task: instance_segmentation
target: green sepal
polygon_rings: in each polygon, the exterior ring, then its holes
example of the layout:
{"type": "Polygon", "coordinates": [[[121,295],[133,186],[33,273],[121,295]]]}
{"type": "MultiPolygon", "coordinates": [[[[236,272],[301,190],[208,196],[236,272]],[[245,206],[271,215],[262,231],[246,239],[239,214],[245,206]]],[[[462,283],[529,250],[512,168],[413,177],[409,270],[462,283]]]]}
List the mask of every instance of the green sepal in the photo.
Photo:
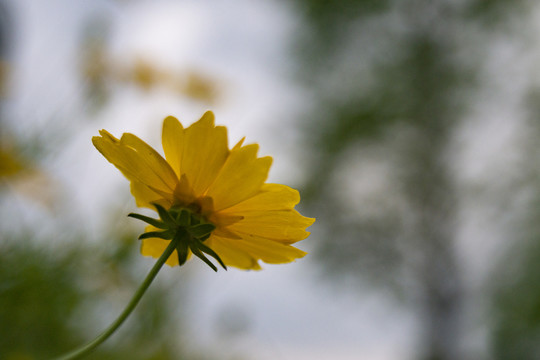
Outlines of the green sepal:
{"type": "Polygon", "coordinates": [[[201,252],[201,250],[195,246],[190,246],[190,248],[193,254],[198,257],[202,260],[216,272],[218,271],[217,267],[201,252]]]}
{"type": "Polygon", "coordinates": [[[210,233],[208,234],[198,238],[197,240],[200,240],[198,241],[203,242],[209,238],[211,234],[210,233]]]}
{"type": "Polygon", "coordinates": [[[191,225],[191,215],[189,211],[185,209],[181,209],[181,210],[178,215],[177,220],[179,225],[182,226],[187,227],[191,225]]]}
{"type": "Polygon", "coordinates": [[[187,242],[180,240],[180,241],[176,247],[179,265],[180,266],[184,264],[187,260],[188,254],[188,246],[187,242]]]}
{"type": "Polygon", "coordinates": [[[153,231],[144,233],[140,235],[138,239],[140,240],[148,238],[159,238],[167,240],[170,240],[174,238],[175,234],[174,230],[170,229],[169,230],[161,231],[153,231]]]}
{"type": "Polygon", "coordinates": [[[218,268],[207,258],[206,254],[212,257],[226,270],[228,269],[216,252],[202,242],[208,239],[216,228],[214,224],[205,221],[206,219],[195,213],[188,208],[174,206],[167,210],[162,206],[156,203],[152,203],[159,215],[160,219],[151,218],[140,214],[130,213],[128,216],[141,220],[164,231],[151,231],[144,233],[139,236],[139,240],[150,238],[158,238],[177,241],[175,248],[177,252],[178,260],[180,266],[186,262],[190,251],[217,272],[218,268]]]}
{"type": "Polygon", "coordinates": [[[221,266],[226,270],[227,270],[227,267],[215,251],[201,242],[199,240],[196,244],[197,247],[202,251],[211,256],[218,261],[221,266]]]}
{"type": "Polygon", "coordinates": [[[177,225],[181,225],[179,222],[180,215],[182,211],[185,211],[185,209],[181,207],[177,206],[172,206],[168,211],[169,213],[172,217],[177,225]]]}
{"type": "Polygon", "coordinates": [[[193,226],[201,224],[201,219],[194,214],[195,213],[190,213],[190,225],[193,226]]]}
{"type": "Polygon", "coordinates": [[[160,205],[156,203],[152,203],[156,209],[162,221],[170,227],[172,228],[177,226],[177,224],[175,220],[167,210],[160,205]]]}
{"type": "Polygon", "coordinates": [[[193,237],[198,239],[205,236],[210,234],[216,228],[214,224],[208,223],[202,223],[204,224],[200,224],[187,228],[187,230],[193,237]]]}
{"type": "Polygon", "coordinates": [[[130,217],[141,220],[155,227],[162,229],[167,229],[170,227],[159,219],[155,219],[150,217],[135,213],[131,213],[127,215],[130,217]]]}

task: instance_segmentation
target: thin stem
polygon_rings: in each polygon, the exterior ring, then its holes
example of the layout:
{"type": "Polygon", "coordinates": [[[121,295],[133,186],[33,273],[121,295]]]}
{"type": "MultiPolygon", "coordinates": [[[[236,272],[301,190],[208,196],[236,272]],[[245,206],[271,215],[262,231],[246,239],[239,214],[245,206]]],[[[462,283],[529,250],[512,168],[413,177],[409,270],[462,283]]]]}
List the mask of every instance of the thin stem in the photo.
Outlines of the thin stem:
{"type": "Polygon", "coordinates": [[[83,356],[88,354],[106,340],[118,329],[131,313],[139,302],[142,297],[166,261],[175,249],[179,241],[181,240],[180,237],[175,237],[169,244],[163,253],[158,259],[142,283],[139,287],[126,307],[116,320],[103,332],[93,340],[85,345],[55,360],[72,360],[81,358],[83,356]]]}

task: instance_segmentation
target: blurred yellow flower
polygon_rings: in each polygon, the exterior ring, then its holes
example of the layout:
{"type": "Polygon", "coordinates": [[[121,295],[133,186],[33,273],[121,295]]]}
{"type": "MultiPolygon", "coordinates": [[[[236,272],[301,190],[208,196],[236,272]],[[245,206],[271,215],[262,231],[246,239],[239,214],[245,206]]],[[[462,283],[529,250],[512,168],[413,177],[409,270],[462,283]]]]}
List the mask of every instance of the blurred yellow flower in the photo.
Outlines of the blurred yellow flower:
{"type": "Polygon", "coordinates": [[[304,256],[305,252],[290,245],[310,235],[305,229],[313,223],[314,219],[302,216],[294,208],[300,199],[298,191],[284,185],[265,183],[272,161],[272,157],[257,157],[258,144],[243,145],[243,139],[230,150],[228,146],[227,129],[222,126],[215,126],[213,112],[206,112],[201,119],[185,129],[177,119],[170,116],[165,119],[163,125],[162,142],[165,158],[143,141],[132,134],[126,132],[119,140],[103,129],[93,142],[97,149],[131,181],[131,192],[138,206],[158,210],[161,220],[152,219],[136,214],[132,215],[151,224],[146,229],[147,233],[141,236],[142,242],[141,253],[146,256],[160,257],[169,243],[170,223],[190,221],[195,237],[200,240],[195,247],[178,248],[166,261],[171,266],[180,265],[193,253],[200,257],[199,249],[217,259],[221,263],[243,269],[260,269],[259,260],[268,263],[287,263],[304,256]]]}
{"type": "Polygon", "coordinates": [[[13,151],[7,150],[0,148],[0,179],[16,175],[27,169],[27,166],[19,159],[15,155],[13,151]]]}

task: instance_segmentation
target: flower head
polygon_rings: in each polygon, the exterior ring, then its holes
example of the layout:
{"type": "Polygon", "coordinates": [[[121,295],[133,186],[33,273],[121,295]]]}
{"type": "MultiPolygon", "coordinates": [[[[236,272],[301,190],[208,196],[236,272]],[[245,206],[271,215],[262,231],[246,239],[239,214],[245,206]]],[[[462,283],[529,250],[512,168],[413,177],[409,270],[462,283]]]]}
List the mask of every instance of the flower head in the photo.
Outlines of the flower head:
{"type": "Polygon", "coordinates": [[[243,139],[229,150],[226,127],[214,126],[214,116],[212,112],[206,112],[201,119],[185,129],[177,119],[170,116],[165,119],[163,125],[162,142],[165,158],[143,141],[132,134],[126,132],[119,140],[103,129],[92,140],[97,149],[128,178],[137,206],[150,208],[159,212],[160,220],[136,214],[130,215],[150,223],[142,237],[141,254],[158,258],[174,236],[182,236],[182,240],[166,263],[172,266],[183,264],[193,253],[213,267],[203,254],[214,256],[223,266],[228,265],[243,269],[260,269],[259,260],[268,263],[287,263],[304,256],[305,252],[296,248],[292,244],[307,237],[309,233],[305,229],[315,221],[301,215],[294,208],[300,199],[298,191],[284,185],[265,183],[272,161],[272,157],[257,157],[258,144],[243,145],[243,139]]]}

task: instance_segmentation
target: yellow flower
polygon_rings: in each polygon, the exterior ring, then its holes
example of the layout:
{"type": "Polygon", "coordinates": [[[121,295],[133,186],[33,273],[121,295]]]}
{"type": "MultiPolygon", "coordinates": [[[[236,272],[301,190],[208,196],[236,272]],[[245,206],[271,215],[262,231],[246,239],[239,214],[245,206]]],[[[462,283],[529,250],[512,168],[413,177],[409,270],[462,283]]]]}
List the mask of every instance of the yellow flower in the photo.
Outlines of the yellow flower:
{"type": "Polygon", "coordinates": [[[272,161],[271,157],[257,157],[258,144],[243,145],[243,139],[229,150],[226,127],[214,126],[214,116],[212,112],[206,112],[201,119],[185,129],[177,119],[169,116],[163,122],[162,142],[165,158],[143,141],[132,134],[126,132],[119,140],[103,129],[92,141],[97,149],[131,181],[131,192],[138,206],[158,210],[161,220],[150,219],[138,214],[132,215],[151,224],[146,229],[147,233],[142,235],[141,254],[157,258],[162,254],[169,242],[167,234],[171,229],[166,218],[190,216],[199,232],[197,246],[177,248],[167,261],[170,266],[180,265],[193,253],[199,257],[198,249],[216,258],[221,263],[243,269],[260,269],[259,260],[270,264],[287,263],[304,256],[305,252],[296,248],[292,244],[307,237],[309,233],[305,229],[315,221],[301,215],[294,208],[300,199],[298,191],[284,185],[265,183],[272,161]]]}

